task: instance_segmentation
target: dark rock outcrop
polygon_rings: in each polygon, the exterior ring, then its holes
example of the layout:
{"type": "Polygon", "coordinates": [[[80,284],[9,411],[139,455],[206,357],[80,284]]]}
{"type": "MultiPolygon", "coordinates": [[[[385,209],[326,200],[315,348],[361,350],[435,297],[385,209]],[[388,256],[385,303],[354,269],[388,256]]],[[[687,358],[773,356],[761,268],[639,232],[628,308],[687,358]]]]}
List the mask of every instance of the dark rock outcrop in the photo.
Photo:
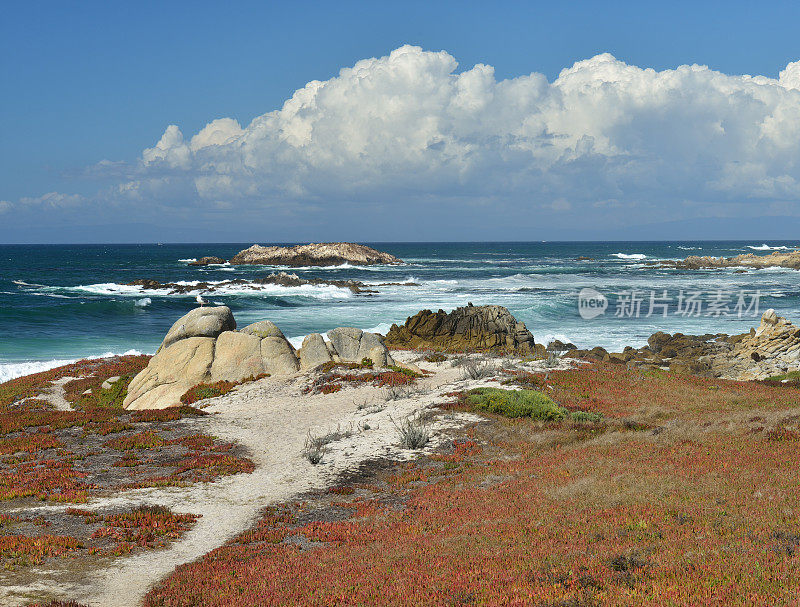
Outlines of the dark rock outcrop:
{"type": "Polygon", "coordinates": [[[225,264],[227,261],[219,257],[210,256],[206,256],[189,263],[188,265],[193,266],[197,266],[216,265],[225,264]]]}
{"type": "Polygon", "coordinates": [[[303,266],[329,266],[350,263],[357,265],[392,264],[403,263],[397,257],[361,244],[349,243],[313,243],[289,247],[275,246],[266,247],[259,245],[254,245],[236,254],[231,260],[231,264],[246,264],[279,265],[296,267],[303,266]]]}
{"type": "Polygon", "coordinates": [[[544,346],[535,344],[533,336],[522,322],[518,322],[504,306],[474,306],[470,304],[447,313],[442,310],[435,312],[424,310],[408,318],[403,326],[393,325],[385,339],[386,345],[391,348],[416,348],[452,351],[481,351],[504,352],[527,355],[544,353],[544,346]]]}
{"type": "Polygon", "coordinates": [[[685,373],[716,378],[740,380],[759,380],[800,369],[800,329],[771,309],[764,312],[759,327],[751,329],[749,333],[733,335],[720,334],[688,335],[677,333],[671,335],[663,332],[657,332],[648,339],[648,346],[636,349],[627,346],[622,353],[609,353],[600,347],[589,350],[571,350],[564,356],[622,363],[644,368],[658,368],[677,373],[685,373]]]}

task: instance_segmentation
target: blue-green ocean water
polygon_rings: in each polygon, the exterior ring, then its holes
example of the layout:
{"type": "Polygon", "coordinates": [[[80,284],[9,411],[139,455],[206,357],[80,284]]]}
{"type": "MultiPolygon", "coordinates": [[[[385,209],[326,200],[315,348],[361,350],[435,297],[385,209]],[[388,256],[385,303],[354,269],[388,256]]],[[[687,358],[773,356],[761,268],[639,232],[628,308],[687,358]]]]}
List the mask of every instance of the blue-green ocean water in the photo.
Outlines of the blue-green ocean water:
{"type": "MultiPolygon", "coordinates": [[[[649,267],[645,262],[664,259],[681,259],[690,254],[728,256],[749,252],[764,254],[779,247],[795,248],[800,243],[793,241],[747,242],[691,242],[381,243],[371,245],[399,256],[406,263],[396,266],[313,268],[289,269],[303,277],[354,279],[372,283],[413,281],[420,286],[379,287],[379,294],[359,295],[334,287],[271,288],[259,293],[235,287],[203,295],[212,302],[230,306],[240,326],[262,319],[272,319],[295,342],[310,332],[323,332],[337,326],[354,326],[381,332],[423,308],[448,310],[467,303],[504,305],[526,324],[539,342],[566,338],[581,347],[599,345],[609,348],[643,344],[655,330],[691,332],[742,332],[758,322],[751,315],[736,315],[734,307],[741,290],[750,305],[754,291],[760,291],[759,310],[773,307],[792,320],[800,321],[800,271],[777,269],[754,271],[691,271],[649,267]],[[677,315],[677,299],[681,290],[699,292],[707,303],[721,290],[729,298],[730,314],[677,315]],[[605,314],[587,321],[578,313],[577,294],[586,286],[608,295],[611,304],[605,314]],[[633,289],[643,298],[639,317],[618,316],[620,298],[633,289]],[[651,290],[663,302],[664,289],[672,301],[665,318],[662,307],[647,317],[651,290]]],[[[122,286],[139,277],[162,281],[215,281],[258,277],[283,268],[227,265],[195,268],[186,261],[208,254],[228,258],[251,243],[231,244],[125,245],[0,245],[0,381],[79,358],[135,351],[153,353],[172,322],[196,305],[194,295],[171,295],[122,286]]]]}

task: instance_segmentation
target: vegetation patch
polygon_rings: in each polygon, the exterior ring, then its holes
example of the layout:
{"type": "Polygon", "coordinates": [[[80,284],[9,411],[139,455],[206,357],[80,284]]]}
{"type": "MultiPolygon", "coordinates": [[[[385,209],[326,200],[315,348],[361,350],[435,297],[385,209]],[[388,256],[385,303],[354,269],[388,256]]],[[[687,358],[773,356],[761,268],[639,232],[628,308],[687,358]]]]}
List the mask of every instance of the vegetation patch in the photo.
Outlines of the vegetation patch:
{"type": "Polygon", "coordinates": [[[115,544],[106,551],[115,555],[130,552],[134,547],[145,548],[164,547],[172,540],[180,537],[189,530],[199,516],[192,514],[174,514],[168,508],[161,506],[141,506],[129,512],[118,514],[107,515],[102,518],[102,526],[92,533],[91,539],[106,538],[112,540],[115,544]]]}
{"type": "Polygon", "coordinates": [[[511,418],[528,417],[539,421],[561,421],[565,419],[593,422],[599,421],[602,416],[598,414],[582,411],[571,411],[557,404],[546,395],[538,391],[526,389],[514,390],[487,387],[470,390],[466,396],[466,403],[477,410],[492,413],[511,418]]]}
{"type": "Polygon", "coordinates": [[[424,375],[405,368],[397,366],[389,366],[386,370],[374,371],[371,359],[365,359],[360,363],[340,363],[328,362],[317,368],[321,372],[312,383],[304,389],[304,393],[314,393],[329,394],[337,392],[346,386],[371,385],[379,387],[391,388],[410,385],[424,375]]]}
{"type": "Polygon", "coordinates": [[[795,383],[800,383],[800,371],[792,371],[787,373],[767,378],[765,381],[771,382],[788,383],[788,382],[795,383]]]}
{"type": "Polygon", "coordinates": [[[112,377],[133,376],[145,367],[150,360],[149,356],[141,355],[139,356],[121,356],[104,359],[85,360],[46,371],[14,379],[0,384],[0,411],[14,409],[27,399],[32,399],[47,392],[52,386],[52,382],[68,377],[75,377],[84,379],[79,393],[77,383],[70,382],[65,385],[67,401],[78,401],[86,389],[99,388],[103,382],[112,377]],[[72,390],[66,388],[73,383],[72,390]]]}
{"type": "Polygon", "coordinates": [[[191,405],[199,401],[222,396],[230,392],[236,387],[242,384],[262,379],[269,376],[268,372],[254,376],[252,376],[237,382],[233,382],[222,380],[212,383],[201,383],[191,388],[181,396],[180,401],[185,405],[191,405]]]}
{"type": "Polygon", "coordinates": [[[175,514],[163,506],[141,506],[129,511],[106,514],[71,508],[62,513],[50,514],[47,520],[41,517],[35,519],[17,518],[14,534],[0,536],[0,567],[10,571],[44,563],[48,559],[59,557],[65,558],[86,555],[105,554],[114,556],[127,553],[133,550],[163,547],[190,529],[199,515],[175,514]],[[36,533],[36,527],[49,527],[53,525],[68,531],[71,535],[60,535],[36,533]]]}
{"type": "Polygon", "coordinates": [[[84,548],[84,544],[74,538],[70,537],[47,535],[28,536],[14,535],[0,536],[0,561],[5,569],[12,569],[40,564],[48,557],[57,557],[84,548]]]}

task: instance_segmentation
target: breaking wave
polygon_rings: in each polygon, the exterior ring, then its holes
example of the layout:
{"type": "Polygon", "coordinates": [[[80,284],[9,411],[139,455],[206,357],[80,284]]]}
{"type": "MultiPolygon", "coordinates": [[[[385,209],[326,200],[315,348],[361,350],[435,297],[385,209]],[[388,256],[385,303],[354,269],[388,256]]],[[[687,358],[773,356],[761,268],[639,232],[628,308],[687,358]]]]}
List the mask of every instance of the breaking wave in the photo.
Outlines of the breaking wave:
{"type": "MultiPolygon", "coordinates": [[[[16,378],[46,371],[62,366],[74,363],[82,359],[79,358],[75,359],[54,359],[42,361],[28,361],[8,363],[0,363],[0,384],[16,378]]],[[[82,357],[87,359],[108,358],[115,356],[142,355],[142,352],[135,350],[129,350],[120,354],[109,352],[94,356],[82,357]]]]}
{"type": "Polygon", "coordinates": [[[633,260],[640,260],[648,258],[645,254],[636,253],[632,254],[618,253],[614,253],[610,256],[616,257],[620,259],[633,260]]]}

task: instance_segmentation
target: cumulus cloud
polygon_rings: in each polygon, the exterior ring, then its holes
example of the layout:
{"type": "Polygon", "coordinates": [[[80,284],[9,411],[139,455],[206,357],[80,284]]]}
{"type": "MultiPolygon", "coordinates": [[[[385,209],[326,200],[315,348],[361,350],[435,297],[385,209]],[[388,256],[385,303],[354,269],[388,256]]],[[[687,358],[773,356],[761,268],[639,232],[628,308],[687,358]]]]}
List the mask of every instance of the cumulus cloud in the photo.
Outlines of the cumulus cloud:
{"type": "Polygon", "coordinates": [[[419,200],[429,203],[498,200],[522,208],[578,212],[581,208],[625,211],[675,201],[705,202],[800,201],[800,62],[788,64],[777,79],[725,74],[696,64],[661,71],[629,65],[605,53],[565,68],[552,83],[539,72],[499,81],[491,66],[479,64],[460,72],[456,59],[446,52],[430,52],[406,45],[383,57],[362,60],[327,81],[312,81],[292,95],[280,108],[257,117],[244,127],[231,118],[218,118],[187,139],[177,125],[169,125],[156,145],[144,150],[136,167],[103,195],[123,199],[161,201],[190,200],[209,208],[264,207],[289,201],[298,204],[334,204],[336,200],[383,202],[419,200]]]}

